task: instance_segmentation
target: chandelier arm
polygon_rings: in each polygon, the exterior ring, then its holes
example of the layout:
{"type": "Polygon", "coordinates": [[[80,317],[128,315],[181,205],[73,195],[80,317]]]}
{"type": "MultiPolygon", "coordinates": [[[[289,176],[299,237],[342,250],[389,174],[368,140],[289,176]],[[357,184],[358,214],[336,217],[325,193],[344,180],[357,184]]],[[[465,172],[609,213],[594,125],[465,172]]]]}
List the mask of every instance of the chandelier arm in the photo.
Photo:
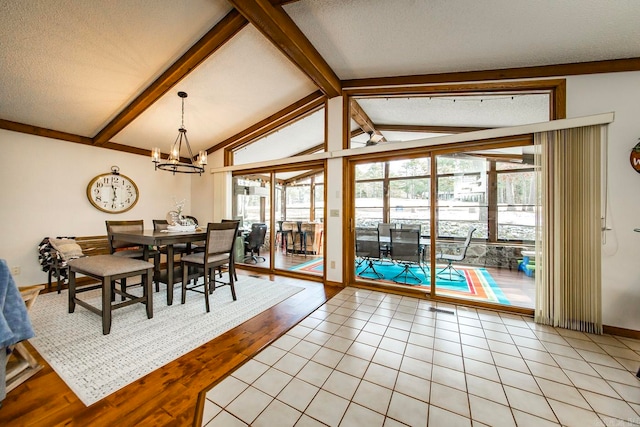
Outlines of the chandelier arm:
{"type": "Polygon", "coordinates": [[[187,135],[186,134],[186,129],[184,129],[184,137],[187,149],[189,154],[189,158],[192,163],[193,163],[197,160],[194,157],[193,153],[190,146],[187,135]]]}

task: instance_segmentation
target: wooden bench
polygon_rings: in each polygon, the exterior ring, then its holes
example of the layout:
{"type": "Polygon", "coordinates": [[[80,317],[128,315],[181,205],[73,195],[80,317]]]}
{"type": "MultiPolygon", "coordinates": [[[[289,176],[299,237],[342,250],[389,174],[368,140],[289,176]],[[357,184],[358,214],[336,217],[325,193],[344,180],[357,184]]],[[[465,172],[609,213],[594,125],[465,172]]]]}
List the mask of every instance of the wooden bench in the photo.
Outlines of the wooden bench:
{"type": "MultiPolygon", "coordinates": [[[[74,238],[77,244],[82,248],[83,254],[87,256],[100,255],[106,255],[110,254],[110,249],[107,235],[102,235],[98,236],[82,236],[74,238]]],[[[58,256],[52,256],[51,262],[49,266],[48,277],[47,291],[51,290],[52,286],[52,277],[54,272],[56,273],[57,281],[57,292],[60,293],[62,287],[61,272],[66,271],[68,274],[68,265],[58,256]]],[[[56,250],[52,248],[52,255],[56,250]]]]}

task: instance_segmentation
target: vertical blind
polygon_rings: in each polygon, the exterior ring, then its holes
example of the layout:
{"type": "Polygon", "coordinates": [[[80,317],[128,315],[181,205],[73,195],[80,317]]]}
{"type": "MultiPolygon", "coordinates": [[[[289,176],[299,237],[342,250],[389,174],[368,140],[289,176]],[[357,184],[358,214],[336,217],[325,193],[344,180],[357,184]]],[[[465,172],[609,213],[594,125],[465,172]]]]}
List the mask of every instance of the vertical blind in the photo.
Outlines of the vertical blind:
{"type": "Polygon", "coordinates": [[[601,126],[588,126],[533,134],[536,148],[536,162],[539,167],[538,182],[539,203],[536,246],[536,298],[535,321],[539,323],[592,333],[602,334],[601,291],[601,126]]]}

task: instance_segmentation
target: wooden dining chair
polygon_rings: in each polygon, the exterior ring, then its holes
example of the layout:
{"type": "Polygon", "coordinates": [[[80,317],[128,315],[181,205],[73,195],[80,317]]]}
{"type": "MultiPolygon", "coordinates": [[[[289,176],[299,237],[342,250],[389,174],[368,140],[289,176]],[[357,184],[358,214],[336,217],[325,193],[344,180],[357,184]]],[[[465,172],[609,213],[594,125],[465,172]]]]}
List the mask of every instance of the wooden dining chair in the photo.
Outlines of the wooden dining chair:
{"type": "MultiPolygon", "coordinates": [[[[154,279],[158,276],[160,269],[160,252],[156,249],[149,249],[145,258],[144,248],[139,245],[114,239],[113,233],[118,232],[127,232],[138,231],[142,232],[144,229],[144,224],[143,220],[105,220],[106,227],[110,252],[112,255],[147,261],[153,258],[154,268],[154,279]]],[[[126,292],[127,283],[125,277],[121,282],[122,291],[126,292]]],[[[158,288],[157,281],[156,288],[158,288]]]]}
{"type": "Polygon", "coordinates": [[[186,291],[192,291],[204,294],[205,299],[206,311],[210,312],[209,294],[219,287],[230,286],[233,300],[237,300],[234,285],[234,248],[239,222],[224,222],[222,223],[209,223],[207,229],[207,239],[205,243],[205,251],[183,256],[181,261],[182,271],[182,304],[186,303],[186,291]],[[216,272],[217,268],[224,265],[228,265],[228,282],[223,281],[221,277],[216,279],[216,272]],[[189,284],[190,279],[195,282],[189,284]],[[202,282],[198,279],[203,276],[202,282]]]}
{"type": "MultiPolygon", "coordinates": [[[[186,253],[190,253],[191,249],[191,245],[188,243],[177,243],[173,245],[174,255],[181,255],[186,253]]],[[[153,221],[154,231],[159,231],[168,230],[169,224],[167,220],[161,219],[154,219],[153,221]]],[[[166,246],[160,246],[156,249],[162,254],[167,254],[166,246]]]]}

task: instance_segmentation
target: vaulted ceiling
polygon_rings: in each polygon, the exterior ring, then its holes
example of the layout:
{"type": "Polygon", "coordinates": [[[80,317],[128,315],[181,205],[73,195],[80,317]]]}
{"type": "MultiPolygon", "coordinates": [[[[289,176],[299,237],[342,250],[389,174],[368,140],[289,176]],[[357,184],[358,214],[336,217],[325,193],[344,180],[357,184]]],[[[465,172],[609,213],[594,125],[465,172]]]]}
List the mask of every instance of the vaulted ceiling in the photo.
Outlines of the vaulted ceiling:
{"type": "MultiPolygon", "coordinates": [[[[81,143],[146,154],[156,145],[166,153],[180,126],[180,100],[175,93],[185,90],[185,124],[193,150],[212,150],[245,138],[280,112],[293,111],[301,104],[341,94],[342,89],[378,78],[433,74],[433,81],[480,78],[552,76],[554,71],[541,72],[539,67],[557,64],[591,63],[591,69],[640,70],[640,4],[635,0],[538,0],[298,0],[113,0],[109,1],[53,0],[41,1],[3,0],[0,4],[0,128],[48,136],[81,143]],[[486,70],[505,70],[485,73],[460,73],[486,70]]],[[[444,126],[502,126],[502,121],[483,118],[476,114],[462,116],[450,101],[424,110],[417,123],[444,126]]],[[[290,146],[282,155],[301,151],[322,142],[322,130],[312,118],[313,132],[301,125],[264,139],[262,146],[290,146]]],[[[383,104],[364,99],[358,103],[370,121],[391,126],[412,113],[420,102],[383,104]]],[[[380,135],[388,139],[398,136],[384,131],[380,135]]],[[[403,132],[397,126],[386,131],[403,132]]]]}

